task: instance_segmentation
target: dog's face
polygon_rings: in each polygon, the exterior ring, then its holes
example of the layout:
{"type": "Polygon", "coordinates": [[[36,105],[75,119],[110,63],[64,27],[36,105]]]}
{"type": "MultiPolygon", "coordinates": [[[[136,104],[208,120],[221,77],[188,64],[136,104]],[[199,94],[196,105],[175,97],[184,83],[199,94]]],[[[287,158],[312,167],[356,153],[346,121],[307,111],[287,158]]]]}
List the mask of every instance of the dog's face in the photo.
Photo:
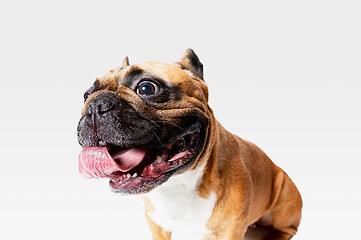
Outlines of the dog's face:
{"type": "Polygon", "coordinates": [[[110,177],[110,186],[113,191],[121,193],[145,193],[168,180],[172,175],[181,173],[195,167],[206,144],[209,125],[208,91],[203,79],[203,67],[198,58],[192,50],[188,49],[179,63],[169,64],[154,62],[148,62],[137,65],[130,65],[126,59],[122,68],[113,70],[97,79],[93,85],[84,95],[85,101],[78,127],[78,140],[83,149],[79,157],[80,171],[84,177],[110,177]]]}

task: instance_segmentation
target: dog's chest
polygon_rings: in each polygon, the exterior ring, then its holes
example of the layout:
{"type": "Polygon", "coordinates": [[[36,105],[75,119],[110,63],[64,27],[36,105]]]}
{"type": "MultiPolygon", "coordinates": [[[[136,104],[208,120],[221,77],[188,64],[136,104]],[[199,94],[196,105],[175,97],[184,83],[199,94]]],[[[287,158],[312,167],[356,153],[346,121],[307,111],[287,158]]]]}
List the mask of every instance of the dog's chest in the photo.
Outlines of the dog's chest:
{"type": "Polygon", "coordinates": [[[147,196],[153,205],[154,211],[148,213],[152,220],[167,231],[172,232],[172,240],[177,239],[187,239],[191,240],[202,239],[205,234],[209,233],[209,231],[206,227],[206,224],[212,213],[216,199],[214,192],[206,199],[199,197],[197,189],[201,180],[203,172],[203,168],[198,168],[198,169],[170,178],[167,182],[147,194],[147,196]]]}

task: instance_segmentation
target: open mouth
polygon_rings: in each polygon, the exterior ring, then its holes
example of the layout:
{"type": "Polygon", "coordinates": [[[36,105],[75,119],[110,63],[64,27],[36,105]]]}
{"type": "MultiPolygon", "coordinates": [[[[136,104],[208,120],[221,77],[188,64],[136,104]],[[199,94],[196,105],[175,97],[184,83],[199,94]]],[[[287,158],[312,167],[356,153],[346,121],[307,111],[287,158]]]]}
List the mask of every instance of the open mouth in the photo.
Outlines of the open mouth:
{"type": "Polygon", "coordinates": [[[143,193],[147,192],[166,181],[173,174],[186,168],[196,159],[201,147],[201,134],[199,129],[193,132],[181,137],[173,143],[161,148],[145,149],[147,148],[123,148],[115,145],[105,144],[105,147],[84,147],[79,156],[79,170],[82,176],[86,178],[110,178],[110,186],[113,191],[121,193],[130,194],[143,193]]]}

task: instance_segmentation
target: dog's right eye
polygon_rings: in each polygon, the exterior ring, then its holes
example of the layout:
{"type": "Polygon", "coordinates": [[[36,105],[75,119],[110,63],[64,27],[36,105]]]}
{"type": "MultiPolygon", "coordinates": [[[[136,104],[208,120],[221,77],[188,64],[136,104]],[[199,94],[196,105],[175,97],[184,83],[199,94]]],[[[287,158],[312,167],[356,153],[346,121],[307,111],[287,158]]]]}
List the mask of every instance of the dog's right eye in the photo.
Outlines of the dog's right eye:
{"type": "Polygon", "coordinates": [[[140,83],[137,88],[137,94],[142,95],[151,95],[155,94],[159,92],[159,88],[155,83],[148,81],[144,81],[140,83]]]}
{"type": "Polygon", "coordinates": [[[85,92],[84,95],[84,103],[90,95],[90,93],[89,92],[85,92]]]}
{"type": "Polygon", "coordinates": [[[100,90],[101,89],[105,87],[103,85],[102,87],[99,83],[98,79],[93,83],[92,87],[91,87],[85,92],[83,96],[84,96],[84,103],[87,100],[90,95],[96,91],[100,90]]]}

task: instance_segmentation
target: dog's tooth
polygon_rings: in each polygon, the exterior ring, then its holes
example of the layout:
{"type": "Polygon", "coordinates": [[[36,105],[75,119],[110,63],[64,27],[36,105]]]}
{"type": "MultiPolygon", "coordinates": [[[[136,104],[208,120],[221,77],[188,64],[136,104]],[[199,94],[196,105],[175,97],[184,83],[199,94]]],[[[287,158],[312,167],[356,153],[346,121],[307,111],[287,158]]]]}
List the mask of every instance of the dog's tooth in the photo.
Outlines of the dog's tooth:
{"type": "Polygon", "coordinates": [[[137,173],[134,173],[132,177],[135,178],[137,177],[137,173]]]}
{"type": "Polygon", "coordinates": [[[161,156],[157,156],[155,161],[158,165],[159,164],[162,162],[162,157],[161,156]]]}
{"type": "Polygon", "coordinates": [[[131,175],[129,173],[126,175],[128,179],[129,177],[130,179],[131,175]]]}
{"type": "Polygon", "coordinates": [[[98,142],[98,143],[100,147],[106,147],[107,145],[105,141],[101,140],[98,142]]]}

